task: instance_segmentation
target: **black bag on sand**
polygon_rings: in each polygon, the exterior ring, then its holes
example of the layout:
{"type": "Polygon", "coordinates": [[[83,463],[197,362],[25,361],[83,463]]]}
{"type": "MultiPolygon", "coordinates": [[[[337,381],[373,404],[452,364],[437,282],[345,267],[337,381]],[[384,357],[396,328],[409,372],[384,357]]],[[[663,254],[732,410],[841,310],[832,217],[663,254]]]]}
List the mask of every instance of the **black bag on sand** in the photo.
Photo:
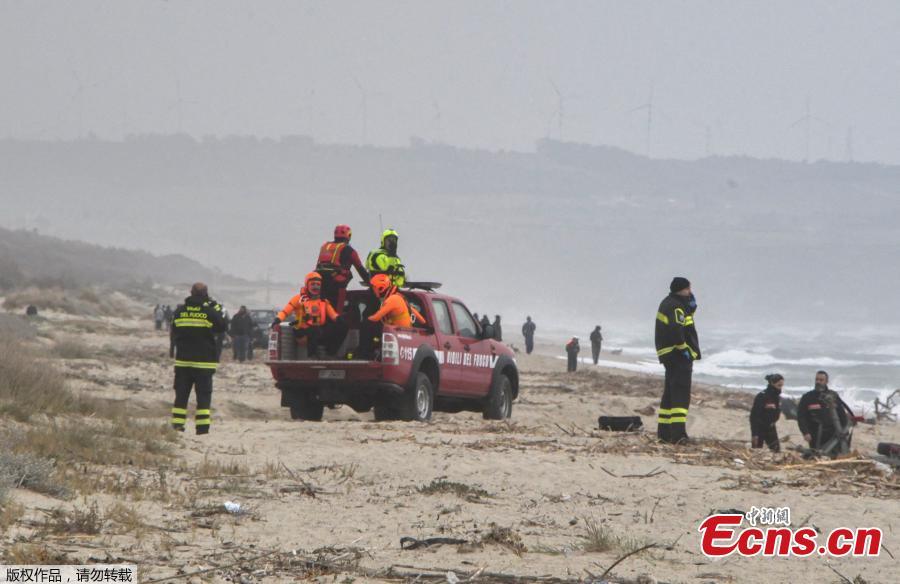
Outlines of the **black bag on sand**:
{"type": "Polygon", "coordinates": [[[877,448],[877,454],[892,458],[896,458],[900,459],[900,444],[888,443],[878,443],[877,448]]]}
{"type": "Polygon", "coordinates": [[[600,416],[598,421],[600,430],[610,431],[627,432],[638,431],[642,429],[643,425],[641,417],[637,416],[600,416]]]}

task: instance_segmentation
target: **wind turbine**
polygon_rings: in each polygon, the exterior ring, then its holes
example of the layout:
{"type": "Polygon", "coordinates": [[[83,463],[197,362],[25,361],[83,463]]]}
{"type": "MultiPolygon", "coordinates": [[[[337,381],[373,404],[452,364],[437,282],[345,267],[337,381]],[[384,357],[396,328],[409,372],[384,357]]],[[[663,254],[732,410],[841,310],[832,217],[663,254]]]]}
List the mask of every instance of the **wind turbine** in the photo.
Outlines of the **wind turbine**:
{"type": "Polygon", "coordinates": [[[83,121],[84,115],[84,92],[86,88],[76,70],[72,68],[71,72],[75,80],[76,86],[76,90],[73,96],[77,100],[78,116],[78,137],[79,139],[84,137],[84,125],[83,121]]]}
{"type": "Polygon", "coordinates": [[[846,158],[848,162],[854,162],[853,137],[853,128],[851,125],[847,130],[845,146],[846,150],[846,158]]]}
{"type": "Polygon", "coordinates": [[[565,113],[565,97],[559,89],[553,79],[550,79],[549,81],[557,98],[557,107],[554,116],[557,120],[558,136],[559,141],[563,141],[563,132],[565,113]]]}
{"type": "Polygon", "coordinates": [[[176,94],[176,101],[170,105],[169,110],[176,109],[178,135],[183,133],[183,108],[185,104],[195,104],[198,102],[192,101],[185,101],[182,95],[180,77],[178,73],[176,68],[173,73],[174,77],[176,94]]]}
{"type": "Polygon", "coordinates": [[[360,105],[361,109],[362,123],[362,144],[365,145],[368,143],[367,136],[368,116],[367,95],[366,89],[355,76],[354,76],[352,78],[360,93],[361,103],[360,105]]]}
{"type": "Polygon", "coordinates": [[[802,124],[804,128],[805,142],[805,149],[804,162],[809,162],[811,141],[811,130],[812,122],[818,122],[826,126],[830,127],[829,122],[811,115],[810,97],[807,96],[805,104],[805,114],[800,118],[791,124],[788,128],[793,128],[802,124]]]}
{"type": "Polygon", "coordinates": [[[646,103],[627,111],[626,113],[632,113],[643,110],[647,110],[646,144],[646,155],[649,159],[650,155],[651,137],[652,132],[653,112],[654,90],[653,85],[651,85],[649,97],[646,103]]]}
{"type": "Polygon", "coordinates": [[[438,102],[433,96],[431,100],[434,113],[431,121],[435,124],[436,132],[436,141],[443,142],[442,111],[438,102]]]}

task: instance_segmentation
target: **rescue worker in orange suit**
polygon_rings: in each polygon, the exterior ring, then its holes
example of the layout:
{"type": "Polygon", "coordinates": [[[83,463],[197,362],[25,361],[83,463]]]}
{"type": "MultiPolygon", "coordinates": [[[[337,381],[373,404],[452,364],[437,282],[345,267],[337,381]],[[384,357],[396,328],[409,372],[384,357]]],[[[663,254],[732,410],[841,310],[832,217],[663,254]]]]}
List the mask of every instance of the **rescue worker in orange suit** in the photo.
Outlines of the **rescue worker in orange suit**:
{"type": "Polygon", "coordinates": [[[175,394],[171,422],[173,429],[184,432],[187,419],[189,397],[193,389],[196,396],[195,429],[197,434],[207,434],[210,428],[213,379],[219,360],[216,344],[216,335],[225,331],[227,327],[222,312],[221,305],[209,298],[207,286],[200,282],[193,284],[189,297],[175,309],[170,334],[170,356],[175,358],[174,388],[175,394]]]}
{"type": "Polygon", "coordinates": [[[755,397],[750,414],[750,421],[752,441],[752,449],[762,448],[764,443],[772,452],[780,452],[780,442],[777,431],[776,425],[781,413],[781,393],[785,382],[782,375],[775,373],[766,376],[767,388],[755,397]]]}
{"type": "Polygon", "coordinates": [[[351,268],[355,268],[363,282],[368,282],[370,277],[357,252],[350,244],[353,230],[347,225],[342,224],[336,226],[334,232],[334,240],[322,245],[315,270],[322,276],[322,295],[339,313],[343,312],[347,288],[352,279],[351,268]]]}
{"type": "Polygon", "coordinates": [[[370,280],[370,286],[376,297],[380,300],[381,306],[368,320],[374,323],[380,322],[384,324],[401,327],[411,327],[415,324],[420,325],[426,323],[425,319],[419,311],[408,303],[392,282],[390,277],[385,274],[377,274],[370,280]]]}
{"type": "Polygon", "coordinates": [[[696,300],[691,289],[691,284],[685,277],[675,277],[670,285],[670,293],[661,303],[658,309],[655,326],[655,342],[658,358],[665,368],[665,385],[658,415],[658,438],[662,441],[675,444],[689,442],[686,430],[686,425],[691,396],[691,387],[693,362],[701,358],[698,337],[694,322],[694,316],[697,306],[696,300]]]}
{"type": "Polygon", "coordinates": [[[336,353],[347,333],[347,326],[329,302],[322,298],[322,276],[316,272],[311,272],[306,277],[304,286],[299,293],[292,298],[278,314],[271,325],[276,326],[293,314],[296,319],[294,334],[296,338],[306,338],[308,355],[322,357],[321,349],[330,354],[336,353]]]}

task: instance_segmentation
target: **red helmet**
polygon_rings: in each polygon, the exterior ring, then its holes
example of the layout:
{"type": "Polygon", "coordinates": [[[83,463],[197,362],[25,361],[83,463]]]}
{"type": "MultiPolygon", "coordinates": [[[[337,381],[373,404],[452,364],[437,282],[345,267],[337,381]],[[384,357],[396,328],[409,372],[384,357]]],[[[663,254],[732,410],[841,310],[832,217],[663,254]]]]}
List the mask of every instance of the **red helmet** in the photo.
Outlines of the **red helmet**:
{"type": "Polygon", "coordinates": [[[341,224],[336,226],[334,232],[334,236],[335,240],[342,239],[350,240],[352,236],[352,231],[349,225],[341,224]]]}
{"type": "Polygon", "coordinates": [[[393,287],[391,280],[386,274],[377,274],[371,278],[370,285],[373,291],[378,298],[384,298],[393,287]]]}

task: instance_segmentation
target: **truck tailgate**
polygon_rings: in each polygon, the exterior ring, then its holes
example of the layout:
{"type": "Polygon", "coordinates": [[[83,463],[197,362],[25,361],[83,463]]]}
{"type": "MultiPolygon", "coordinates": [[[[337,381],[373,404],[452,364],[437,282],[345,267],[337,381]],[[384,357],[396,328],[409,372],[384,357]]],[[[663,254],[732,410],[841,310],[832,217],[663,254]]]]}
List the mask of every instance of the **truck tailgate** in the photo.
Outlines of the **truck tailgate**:
{"type": "Polygon", "coordinates": [[[381,380],[383,371],[381,363],[376,361],[329,360],[307,360],[303,361],[266,361],[276,380],[285,380],[310,382],[315,381],[326,381],[334,383],[381,380]]]}

